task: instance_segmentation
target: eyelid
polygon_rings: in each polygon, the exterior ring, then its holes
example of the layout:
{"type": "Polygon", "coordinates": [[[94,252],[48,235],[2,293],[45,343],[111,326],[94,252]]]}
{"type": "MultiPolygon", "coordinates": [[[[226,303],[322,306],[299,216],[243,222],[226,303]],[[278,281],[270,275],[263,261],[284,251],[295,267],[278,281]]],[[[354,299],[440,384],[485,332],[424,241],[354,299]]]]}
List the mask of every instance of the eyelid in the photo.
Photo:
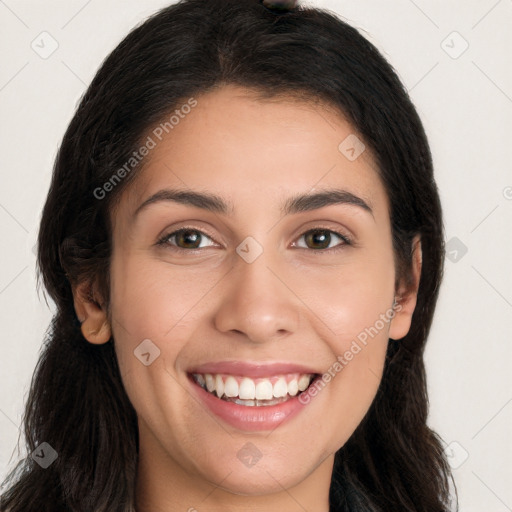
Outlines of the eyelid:
{"type": "MultiPolygon", "coordinates": [[[[310,228],[302,230],[295,238],[292,246],[307,251],[312,251],[318,253],[331,253],[348,245],[353,245],[354,242],[352,236],[342,232],[338,229],[317,223],[310,228]],[[334,247],[323,249],[312,249],[305,247],[297,247],[296,241],[312,231],[327,231],[339,237],[343,242],[334,247]]],[[[190,225],[186,225],[173,230],[170,233],[162,235],[157,241],[157,245],[166,246],[166,245],[177,251],[193,252],[201,251],[206,248],[185,249],[175,246],[169,245],[169,239],[183,231],[195,231],[212,240],[215,244],[220,245],[215,239],[216,238],[203,228],[198,228],[190,225]]]]}

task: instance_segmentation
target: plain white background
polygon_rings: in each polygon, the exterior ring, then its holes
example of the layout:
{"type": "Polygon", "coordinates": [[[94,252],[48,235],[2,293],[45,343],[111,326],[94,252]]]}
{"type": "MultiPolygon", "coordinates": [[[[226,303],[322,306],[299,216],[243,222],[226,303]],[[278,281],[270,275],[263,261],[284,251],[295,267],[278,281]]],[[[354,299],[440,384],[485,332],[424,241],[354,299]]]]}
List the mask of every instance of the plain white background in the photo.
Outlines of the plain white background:
{"type": "MultiPolygon", "coordinates": [[[[434,158],[435,170],[444,210],[448,257],[440,297],[426,352],[431,411],[428,424],[445,440],[458,487],[462,512],[512,511],[512,378],[512,236],[512,70],[509,59],[512,54],[512,0],[431,1],[423,0],[363,1],[313,0],[302,3],[331,9],[355,26],[383,52],[407,87],[425,125],[434,158]]],[[[16,450],[24,401],[52,309],[36,291],[34,242],[57,148],[78,101],[104,58],[135,25],[169,2],[161,0],[99,0],[38,1],[0,0],[0,43],[2,62],[0,69],[0,153],[1,157],[0,218],[1,255],[0,276],[1,344],[0,375],[0,479],[23,453],[16,450]]]]}

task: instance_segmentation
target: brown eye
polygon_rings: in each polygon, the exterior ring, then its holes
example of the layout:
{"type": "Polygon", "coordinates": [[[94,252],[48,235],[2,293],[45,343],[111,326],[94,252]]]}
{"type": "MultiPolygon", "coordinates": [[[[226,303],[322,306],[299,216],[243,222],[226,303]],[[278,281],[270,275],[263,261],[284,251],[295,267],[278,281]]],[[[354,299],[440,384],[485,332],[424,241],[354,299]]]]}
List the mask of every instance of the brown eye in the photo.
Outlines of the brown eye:
{"type": "Polygon", "coordinates": [[[336,250],[341,246],[350,244],[350,240],[342,234],[328,229],[319,228],[317,229],[309,230],[300,237],[305,239],[306,247],[300,246],[298,247],[315,250],[330,249],[336,250]],[[335,245],[336,246],[329,247],[333,241],[335,242],[337,237],[343,241],[335,245]]]}
{"type": "Polygon", "coordinates": [[[175,235],[176,243],[178,246],[189,249],[194,249],[199,247],[201,239],[201,235],[199,232],[191,230],[184,231],[180,231],[175,235]]]}
{"type": "Polygon", "coordinates": [[[200,247],[203,238],[211,240],[210,237],[198,230],[187,228],[183,228],[164,236],[158,243],[161,245],[168,245],[174,248],[187,250],[186,249],[192,250],[203,248],[206,246],[200,247]]]}
{"type": "Polygon", "coordinates": [[[331,238],[330,233],[324,230],[317,230],[309,232],[305,235],[306,244],[309,246],[311,245],[313,249],[323,249],[329,246],[331,238]]]}

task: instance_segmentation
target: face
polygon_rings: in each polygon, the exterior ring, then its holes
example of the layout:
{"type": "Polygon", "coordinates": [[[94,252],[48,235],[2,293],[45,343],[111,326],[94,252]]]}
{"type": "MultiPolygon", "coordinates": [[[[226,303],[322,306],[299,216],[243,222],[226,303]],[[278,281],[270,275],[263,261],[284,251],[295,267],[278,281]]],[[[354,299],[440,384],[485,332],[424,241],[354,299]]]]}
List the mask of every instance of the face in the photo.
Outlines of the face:
{"type": "Polygon", "coordinates": [[[333,111],[288,99],[261,102],[242,89],[229,86],[196,98],[198,104],[167,133],[148,132],[156,144],[145,159],[143,170],[124,192],[113,216],[114,229],[111,268],[111,328],[125,388],[138,416],[141,453],[154,463],[198,484],[213,483],[234,494],[259,495],[291,487],[323,471],[331,474],[334,453],[346,442],[366,414],[380,383],[389,336],[398,339],[407,333],[409,319],[405,311],[393,311],[395,274],[388,201],[369,149],[363,150],[352,126],[333,111]]]}

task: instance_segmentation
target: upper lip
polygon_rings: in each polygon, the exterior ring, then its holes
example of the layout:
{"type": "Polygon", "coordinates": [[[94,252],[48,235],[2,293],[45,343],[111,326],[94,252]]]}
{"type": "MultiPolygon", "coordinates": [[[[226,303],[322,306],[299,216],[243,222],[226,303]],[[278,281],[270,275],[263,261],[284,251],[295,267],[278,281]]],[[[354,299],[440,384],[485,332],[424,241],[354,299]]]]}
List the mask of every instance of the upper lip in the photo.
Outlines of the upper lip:
{"type": "Polygon", "coordinates": [[[210,362],[195,366],[187,371],[188,373],[205,374],[226,374],[244,376],[252,378],[261,378],[292,373],[307,374],[316,374],[318,372],[310,367],[304,365],[292,363],[268,362],[223,361],[217,362],[210,362]]]}

